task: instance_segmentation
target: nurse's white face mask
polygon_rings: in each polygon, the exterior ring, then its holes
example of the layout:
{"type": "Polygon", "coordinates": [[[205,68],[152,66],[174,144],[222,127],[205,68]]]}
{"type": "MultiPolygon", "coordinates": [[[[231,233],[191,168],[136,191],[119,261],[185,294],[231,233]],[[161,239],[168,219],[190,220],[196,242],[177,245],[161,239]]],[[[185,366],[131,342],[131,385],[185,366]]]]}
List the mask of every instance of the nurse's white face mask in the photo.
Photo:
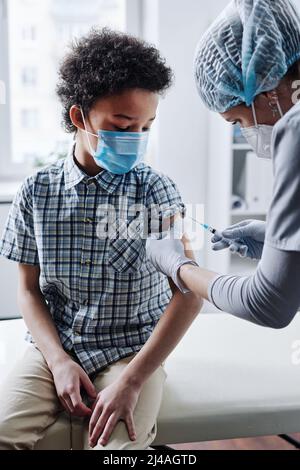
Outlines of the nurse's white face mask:
{"type": "MultiPolygon", "coordinates": [[[[252,103],[252,109],[255,126],[245,128],[241,128],[241,132],[258,157],[264,159],[272,159],[271,142],[272,138],[273,126],[267,125],[259,125],[257,122],[257,118],[254,103],[252,103]]],[[[277,101],[277,106],[280,116],[283,117],[283,113],[279,101],[277,101]]]]}

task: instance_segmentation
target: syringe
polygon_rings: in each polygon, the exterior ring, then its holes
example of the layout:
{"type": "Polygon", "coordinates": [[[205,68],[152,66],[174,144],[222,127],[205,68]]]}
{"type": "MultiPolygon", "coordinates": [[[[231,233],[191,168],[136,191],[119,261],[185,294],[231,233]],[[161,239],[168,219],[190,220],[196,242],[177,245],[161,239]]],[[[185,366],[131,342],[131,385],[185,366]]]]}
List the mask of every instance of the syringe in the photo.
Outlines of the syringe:
{"type": "Polygon", "coordinates": [[[235,245],[237,248],[243,246],[242,243],[241,243],[236,240],[228,239],[222,236],[221,232],[207,224],[202,223],[192,217],[188,217],[196,223],[202,226],[204,229],[217,236],[220,237],[220,241],[222,241],[229,245],[227,246],[230,247],[231,245],[235,245]]]}
{"type": "Polygon", "coordinates": [[[215,234],[218,235],[223,238],[219,231],[216,229],[212,227],[207,224],[202,223],[197,220],[194,218],[189,216],[190,219],[196,223],[200,225],[206,230],[215,235],[215,234]]]}

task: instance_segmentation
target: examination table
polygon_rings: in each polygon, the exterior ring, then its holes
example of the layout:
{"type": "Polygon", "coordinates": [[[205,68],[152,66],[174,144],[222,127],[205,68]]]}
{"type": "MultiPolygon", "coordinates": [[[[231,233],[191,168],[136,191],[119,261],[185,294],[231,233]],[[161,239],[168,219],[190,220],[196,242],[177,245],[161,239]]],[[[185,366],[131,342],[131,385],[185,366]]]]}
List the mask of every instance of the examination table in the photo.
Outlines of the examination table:
{"type": "MultiPolygon", "coordinates": [[[[200,314],[180,344],[166,361],[165,368],[168,375],[166,382],[163,400],[158,419],[158,432],[152,446],[163,446],[174,443],[185,443],[267,435],[283,435],[300,432],[300,318],[299,314],[290,326],[283,330],[274,330],[258,327],[225,314],[200,314]]],[[[79,418],[70,419],[66,413],[62,413],[54,425],[49,427],[45,437],[37,444],[36,449],[82,449],[82,424],[79,418]]],[[[4,377],[16,358],[21,355],[27,345],[23,340],[25,328],[22,320],[0,321],[0,378],[4,377]]]]}

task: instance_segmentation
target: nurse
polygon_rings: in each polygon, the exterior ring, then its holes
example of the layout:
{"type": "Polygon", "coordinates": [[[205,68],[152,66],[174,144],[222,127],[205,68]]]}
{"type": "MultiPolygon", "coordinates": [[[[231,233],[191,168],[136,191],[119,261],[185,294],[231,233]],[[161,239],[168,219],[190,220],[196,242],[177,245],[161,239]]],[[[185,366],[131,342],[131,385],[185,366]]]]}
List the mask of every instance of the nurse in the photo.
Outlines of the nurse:
{"type": "Polygon", "coordinates": [[[185,256],[182,241],[177,239],[147,240],[147,255],[158,270],[169,276],[182,291],[190,290],[208,300],[221,310],[258,325],[278,329],[286,327],[292,321],[300,305],[300,106],[297,102],[300,85],[300,19],[290,0],[236,0],[231,2],[200,40],[195,57],[195,76],[200,96],[208,109],[221,114],[224,119],[233,124],[238,123],[244,136],[260,158],[272,158],[273,170],[275,180],[272,201],[266,223],[258,221],[246,221],[226,229],[222,235],[233,242],[229,245],[216,235],[212,240],[214,250],[230,249],[253,259],[260,259],[257,270],[252,276],[244,277],[214,273],[189,263],[185,256]]]}

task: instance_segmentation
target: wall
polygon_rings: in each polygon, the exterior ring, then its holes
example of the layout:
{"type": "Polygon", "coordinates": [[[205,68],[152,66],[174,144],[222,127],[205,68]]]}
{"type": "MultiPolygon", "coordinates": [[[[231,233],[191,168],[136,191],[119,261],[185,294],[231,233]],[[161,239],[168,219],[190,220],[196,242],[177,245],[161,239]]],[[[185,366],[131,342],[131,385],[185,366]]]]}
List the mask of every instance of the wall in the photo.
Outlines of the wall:
{"type": "MultiPolygon", "coordinates": [[[[156,43],[175,72],[176,80],[173,88],[162,102],[159,114],[159,119],[155,129],[157,138],[155,142],[156,158],[154,165],[158,168],[172,177],[178,185],[185,202],[201,204],[207,200],[208,161],[211,148],[209,142],[210,116],[198,97],[193,76],[193,57],[197,42],[209,24],[227,2],[227,0],[214,0],[209,4],[203,0],[130,0],[143,2],[143,27],[141,32],[147,40],[156,43]]],[[[6,289],[8,298],[2,299],[2,303],[9,306],[5,311],[5,315],[14,315],[17,309],[16,304],[10,301],[10,290],[6,289]]],[[[0,275],[7,274],[7,270],[14,269],[14,263],[7,261],[3,258],[1,264],[0,275]]],[[[4,224],[4,211],[9,209],[3,207],[0,227],[1,231],[4,224]]],[[[204,262],[204,253],[200,252],[199,261],[204,262]]],[[[15,278],[10,271],[10,276],[6,277],[5,281],[9,278],[15,278]]],[[[131,31],[137,34],[139,31],[131,31]]]]}
{"type": "MultiPolygon", "coordinates": [[[[202,104],[197,92],[193,74],[193,58],[198,41],[211,22],[228,2],[224,0],[213,1],[210,5],[201,0],[144,0],[143,9],[143,15],[144,19],[143,32],[144,37],[157,45],[174,71],[176,79],[173,88],[161,102],[158,123],[156,127],[156,148],[154,165],[174,179],[177,184],[186,203],[205,204],[207,193],[207,180],[209,149],[209,113],[202,104]]],[[[200,253],[201,259],[205,253],[200,253]]]]}
{"type": "MultiPolygon", "coordinates": [[[[2,318],[15,317],[19,315],[19,310],[17,304],[17,296],[18,278],[17,273],[18,267],[16,262],[9,260],[2,256],[0,256],[0,319],[2,318]]],[[[3,231],[6,221],[10,205],[11,204],[5,204],[0,201],[0,238],[2,235],[3,231]]]]}
{"type": "Polygon", "coordinates": [[[178,184],[186,202],[204,202],[204,189],[207,147],[207,126],[206,113],[202,106],[197,94],[193,76],[193,58],[196,45],[202,33],[207,25],[206,16],[203,12],[203,2],[195,0],[190,0],[191,8],[185,8],[186,3],[181,0],[146,0],[144,14],[145,19],[144,32],[146,39],[155,42],[175,72],[176,81],[172,89],[161,102],[159,116],[156,166],[173,178],[178,184]]]}

